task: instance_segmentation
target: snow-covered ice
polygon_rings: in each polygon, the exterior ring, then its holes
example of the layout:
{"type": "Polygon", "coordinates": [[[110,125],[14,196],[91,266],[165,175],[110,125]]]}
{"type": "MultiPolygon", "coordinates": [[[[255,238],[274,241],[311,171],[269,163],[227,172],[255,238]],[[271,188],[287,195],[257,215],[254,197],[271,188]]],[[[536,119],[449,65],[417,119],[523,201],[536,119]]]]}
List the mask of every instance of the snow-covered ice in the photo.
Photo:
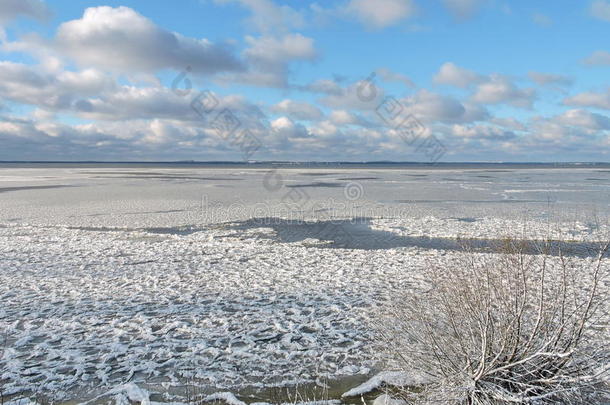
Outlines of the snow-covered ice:
{"type": "Polygon", "coordinates": [[[407,402],[403,400],[399,399],[393,398],[386,394],[383,394],[379,396],[374,400],[373,405],[407,405],[407,402]]]}
{"type": "Polygon", "coordinates": [[[311,382],[323,378],[331,381],[355,375],[374,379],[344,395],[359,395],[382,383],[389,374],[380,374],[378,359],[370,346],[372,314],[394,291],[412,288],[420,282],[420,270],[430,264],[448,261],[459,254],[447,241],[462,238],[495,239],[510,235],[540,238],[551,235],[572,240],[595,241],[607,238],[610,194],[610,172],[596,169],[443,170],[377,169],[282,169],[280,186],[269,187],[268,171],[248,168],[140,168],[76,167],[39,169],[14,167],[0,169],[0,332],[7,338],[0,362],[0,379],[5,396],[53,391],[55,398],[89,400],[99,396],[143,403],[180,401],[179,395],[161,396],[195,380],[213,398],[237,405],[240,390],[311,382]],[[345,191],[346,185],[355,182],[361,187],[356,199],[345,191]]]}
{"type": "MultiPolygon", "coordinates": [[[[342,397],[346,397],[359,396],[379,389],[385,386],[396,386],[400,387],[409,386],[417,386],[423,384],[427,381],[426,377],[422,375],[412,374],[408,375],[402,372],[398,372],[384,371],[385,372],[380,372],[365,382],[353,388],[342,394],[342,397]]],[[[387,396],[382,398],[381,402],[389,398],[387,396]]]]}

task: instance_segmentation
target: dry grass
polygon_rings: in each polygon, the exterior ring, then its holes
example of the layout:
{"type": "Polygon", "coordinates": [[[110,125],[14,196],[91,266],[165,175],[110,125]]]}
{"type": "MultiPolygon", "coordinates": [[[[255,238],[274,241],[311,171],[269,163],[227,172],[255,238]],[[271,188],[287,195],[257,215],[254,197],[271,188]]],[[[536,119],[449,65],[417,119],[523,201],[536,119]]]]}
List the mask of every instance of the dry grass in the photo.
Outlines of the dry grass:
{"type": "Polygon", "coordinates": [[[601,246],[598,256],[582,266],[582,260],[570,259],[561,254],[549,255],[550,244],[539,246],[539,255],[526,254],[532,246],[508,239],[500,254],[478,254],[468,250],[452,268],[432,267],[426,275],[429,284],[422,292],[399,295],[393,302],[380,327],[380,337],[391,365],[403,371],[423,373],[431,382],[415,392],[405,390],[400,394],[407,402],[415,404],[585,404],[607,403],[610,399],[607,383],[610,362],[608,310],[608,264],[605,258],[609,245],[601,246]]]}

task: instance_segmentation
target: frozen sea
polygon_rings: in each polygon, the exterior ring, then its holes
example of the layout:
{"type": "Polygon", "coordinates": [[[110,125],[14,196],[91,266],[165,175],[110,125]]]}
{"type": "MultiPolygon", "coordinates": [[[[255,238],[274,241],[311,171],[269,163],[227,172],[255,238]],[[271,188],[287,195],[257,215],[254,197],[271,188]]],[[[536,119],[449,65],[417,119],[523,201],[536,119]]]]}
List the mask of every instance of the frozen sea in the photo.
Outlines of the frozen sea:
{"type": "Polygon", "coordinates": [[[58,400],[97,401],[147,398],[159,402],[180,402],[184,385],[197,384],[204,393],[231,392],[254,403],[258,391],[274,386],[341,381],[346,391],[383,371],[370,340],[374,311],[396,292],[408,290],[419,282],[421,269],[433,263],[445,263],[460,254],[458,240],[470,239],[481,254],[493,254],[494,243],[506,237],[569,239],[573,257],[586,261],[591,244],[609,238],[610,165],[463,164],[427,165],[367,164],[0,164],[0,340],[0,388],[9,399],[49,392],[58,400]]]}

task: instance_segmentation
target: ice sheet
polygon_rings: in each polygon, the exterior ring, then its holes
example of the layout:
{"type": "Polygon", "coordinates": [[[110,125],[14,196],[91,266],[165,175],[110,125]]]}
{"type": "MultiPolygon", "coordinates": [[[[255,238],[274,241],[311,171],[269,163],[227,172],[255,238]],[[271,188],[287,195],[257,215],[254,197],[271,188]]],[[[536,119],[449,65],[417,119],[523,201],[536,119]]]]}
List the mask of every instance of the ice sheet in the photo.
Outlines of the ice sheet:
{"type": "Polygon", "coordinates": [[[422,267],[451,261],[459,253],[439,243],[456,237],[490,239],[506,236],[549,237],[589,241],[601,240],[608,235],[609,173],[587,169],[488,171],[474,170],[282,169],[281,188],[265,187],[269,171],[249,169],[80,168],[39,170],[0,168],[0,208],[0,329],[8,339],[0,364],[4,395],[41,391],[52,392],[59,398],[91,399],[99,395],[114,395],[126,400],[138,395],[152,397],[167,387],[179,387],[192,380],[214,391],[238,393],[244,387],[262,387],[377,373],[379,362],[370,345],[372,315],[393,291],[410,289],[419,284],[422,267]],[[336,243],[336,234],[326,237],[326,225],[363,217],[369,218],[360,231],[344,227],[348,238],[377,243],[369,237],[382,235],[381,243],[372,250],[336,243]],[[273,218],[282,225],[249,222],[252,218],[273,218]],[[358,194],[355,199],[346,187],[355,182],[358,194]],[[326,187],[319,183],[335,183],[340,186],[326,187]]]}

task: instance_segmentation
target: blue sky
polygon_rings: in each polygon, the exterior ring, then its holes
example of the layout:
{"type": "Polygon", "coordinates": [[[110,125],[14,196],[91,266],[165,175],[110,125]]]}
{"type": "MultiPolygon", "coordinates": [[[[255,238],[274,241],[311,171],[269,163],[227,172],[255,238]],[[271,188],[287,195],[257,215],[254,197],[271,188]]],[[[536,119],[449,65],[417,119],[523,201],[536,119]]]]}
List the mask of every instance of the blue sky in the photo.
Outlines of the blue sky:
{"type": "Polygon", "coordinates": [[[177,4],[164,1],[84,1],[0,0],[0,160],[294,160],[501,161],[608,161],[610,146],[610,43],[610,1],[404,0],[347,0],[326,2],[254,0],[185,0],[177,4]],[[215,108],[200,115],[191,106],[199,94],[209,94],[215,108]],[[390,105],[400,106],[400,124],[379,113],[390,105]],[[376,97],[364,101],[357,90],[373,87],[376,97]],[[417,123],[416,132],[404,137],[405,123],[417,123]],[[227,111],[238,126],[227,128],[227,111]],[[186,80],[192,84],[189,92],[184,90],[186,80]],[[437,145],[434,153],[424,145],[437,145]]]}

